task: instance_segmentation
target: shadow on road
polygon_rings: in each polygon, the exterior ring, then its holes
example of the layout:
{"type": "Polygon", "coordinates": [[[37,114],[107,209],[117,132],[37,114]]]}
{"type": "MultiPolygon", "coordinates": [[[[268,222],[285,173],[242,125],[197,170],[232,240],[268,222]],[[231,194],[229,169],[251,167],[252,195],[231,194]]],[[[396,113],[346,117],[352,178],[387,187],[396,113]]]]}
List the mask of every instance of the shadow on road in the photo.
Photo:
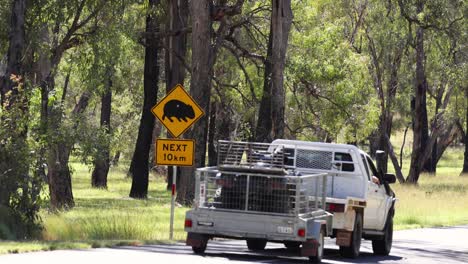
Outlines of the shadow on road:
{"type": "MultiPolygon", "coordinates": [[[[224,258],[233,261],[269,263],[292,263],[290,264],[308,263],[308,258],[299,256],[299,250],[287,250],[289,249],[279,247],[275,248],[270,248],[260,251],[251,251],[247,250],[245,245],[239,244],[228,244],[221,242],[213,242],[208,244],[206,252],[199,256],[214,258],[224,258]]],[[[339,255],[339,251],[335,249],[325,249],[325,256],[321,263],[332,263],[329,261],[345,263],[380,263],[384,261],[397,261],[402,259],[402,257],[390,255],[391,256],[376,256],[370,253],[362,252],[359,258],[355,259],[349,259],[343,258],[339,255]]],[[[173,245],[157,245],[133,247],[119,247],[115,249],[127,249],[166,254],[192,255],[194,254],[189,246],[179,244],[173,245]]]]}

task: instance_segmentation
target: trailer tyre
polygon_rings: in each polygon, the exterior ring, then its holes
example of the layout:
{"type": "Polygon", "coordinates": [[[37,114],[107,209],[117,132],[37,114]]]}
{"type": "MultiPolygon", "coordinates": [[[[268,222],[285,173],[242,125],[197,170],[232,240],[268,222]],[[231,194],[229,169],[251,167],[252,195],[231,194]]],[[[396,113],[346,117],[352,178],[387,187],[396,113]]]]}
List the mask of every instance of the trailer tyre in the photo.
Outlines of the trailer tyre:
{"type": "Polygon", "coordinates": [[[260,250],[264,250],[266,246],[267,242],[266,240],[262,239],[248,239],[246,240],[248,249],[253,251],[260,250]]]}
{"type": "Polygon", "coordinates": [[[384,235],[382,239],[372,240],[372,247],[374,254],[379,255],[387,256],[390,253],[392,245],[393,235],[393,217],[389,215],[386,226],[385,225],[384,235]]]}
{"type": "Polygon", "coordinates": [[[361,213],[356,213],[356,217],[354,227],[354,229],[352,233],[351,242],[350,246],[346,247],[347,246],[340,246],[339,250],[340,254],[342,257],[351,258],[357,258],[359,255],[360,248],[362,237],[363,222],[361,213]]]}
{"type": "Polygon", "coordinates": [[[288,242],[284,242],[285,247],[289,250],[296,250],[300,248],[301,244],[301,242],[289,241],[288,242]]]}
{"type": "Polygon", "coordinates": [[[310,256],[309,258],[309,262],[312,263],[321,263],[324,253],[324,241],[325,233],[323,229],[322,229],[320,233],[319,241],[318,241],[320,244],[318,248],[317,249],[317,255],[315,256],[310,256]]]}
{"type": "Polygon", "coordinates": [[[203,254],[205,251],[207,247],[208,239],[209,238],[204,238],[201,243],[201,244],[196,246],[192,246],[192,249],[195,254],[203,254]]]}

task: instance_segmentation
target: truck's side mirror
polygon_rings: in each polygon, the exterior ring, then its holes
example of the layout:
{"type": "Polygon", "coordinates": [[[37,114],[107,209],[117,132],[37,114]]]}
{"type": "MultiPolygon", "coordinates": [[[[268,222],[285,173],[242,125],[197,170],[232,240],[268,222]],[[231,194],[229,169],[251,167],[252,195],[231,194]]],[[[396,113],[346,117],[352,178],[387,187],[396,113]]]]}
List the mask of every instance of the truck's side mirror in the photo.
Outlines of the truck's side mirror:
{"type": "Polygon", "coordinates": [[[391,184],[391,183],[395,183],[396,181],[396,176],[394,174],[386,173],[385,173],[383,177],[383,180],[388,183],[391,184]]]}
{"type": "Polygon", "coordinates": [[[387,172],[382,170],[383,166],[383,164],[385,155],[385,151],[379,150],[376,151],[376,155],[377,171],[378,171],[380,175],[383,175],[387,172]]]}

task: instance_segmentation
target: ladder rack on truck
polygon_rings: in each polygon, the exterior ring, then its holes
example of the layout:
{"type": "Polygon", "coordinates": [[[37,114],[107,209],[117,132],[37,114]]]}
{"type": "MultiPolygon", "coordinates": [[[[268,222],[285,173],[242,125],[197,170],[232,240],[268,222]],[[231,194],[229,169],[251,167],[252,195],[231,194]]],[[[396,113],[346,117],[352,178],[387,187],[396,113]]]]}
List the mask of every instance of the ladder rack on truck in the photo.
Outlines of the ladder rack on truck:
{"type": "Polygon", "coordinates": [[[301,248],[301,255],[309,257],[312,262],[320,262],[323,253],[324,237],[332,234],[332,215],[324,210],[326,203],[327,173],[320,173],[301,175],[296,173],[288,167],[288,154],[281,145],[259,143],[224,141],[218,141],[218,166],[196,169],[196,187],[194,208],[186,213],[185,229],[188,233],[187,244],[191,246],[196,253],[201,253],[205,251],[209,239],[216,237],[243,239],[247,240],[247,246],[252,250],[263,249],[268,241],[283,243],[287,246],[301,248]]]}

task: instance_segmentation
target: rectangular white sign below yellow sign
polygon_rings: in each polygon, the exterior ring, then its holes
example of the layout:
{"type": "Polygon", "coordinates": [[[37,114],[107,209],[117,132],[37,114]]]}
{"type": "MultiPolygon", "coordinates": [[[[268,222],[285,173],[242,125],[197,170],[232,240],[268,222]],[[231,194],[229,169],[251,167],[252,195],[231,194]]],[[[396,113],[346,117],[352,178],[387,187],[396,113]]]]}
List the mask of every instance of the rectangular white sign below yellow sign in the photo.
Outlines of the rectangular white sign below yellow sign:
{"type": "Polygon", "coordinates": [[[156,164],[159,165],[182,166],[193,166],[194,150],[195,140],[187,139],[156,139],[156,164]]]}

